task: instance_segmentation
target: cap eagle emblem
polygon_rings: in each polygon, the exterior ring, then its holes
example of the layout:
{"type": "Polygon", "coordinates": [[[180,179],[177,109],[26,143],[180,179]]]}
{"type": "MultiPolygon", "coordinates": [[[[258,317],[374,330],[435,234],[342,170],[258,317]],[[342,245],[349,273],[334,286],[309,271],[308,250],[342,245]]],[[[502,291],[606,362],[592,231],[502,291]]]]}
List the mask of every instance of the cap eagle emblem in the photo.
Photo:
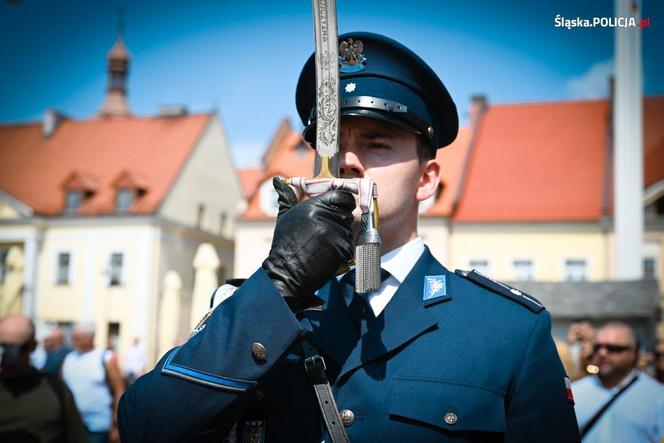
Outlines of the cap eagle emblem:
{"type": "Polygon", "coordinates": [[[359,72],[365,69],[366,58],[363,54],[363,43],[359,40],[353,40],[351,37],[346,40],[342,41],[339,47],[339,53],[340,71],[343,73],[359,72]]]}

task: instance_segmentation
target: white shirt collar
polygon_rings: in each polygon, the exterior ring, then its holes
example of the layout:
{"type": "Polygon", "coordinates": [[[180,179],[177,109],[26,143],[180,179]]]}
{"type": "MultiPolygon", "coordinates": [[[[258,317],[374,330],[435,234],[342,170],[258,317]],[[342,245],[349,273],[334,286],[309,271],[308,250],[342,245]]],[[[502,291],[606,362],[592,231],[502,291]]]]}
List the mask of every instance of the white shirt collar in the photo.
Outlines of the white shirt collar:
{"type": "Polygon", "coordinates": [[[400,246],[385,254],[381,258],[381,267],[386,270],[401,284],[413,268],[425,249],[422,239],[418,236],[404,245],[400,246]]]}
{"type": "Polygon", "coordinates": [[[597,386],[603,390],[614,394],[621,390],[625,386],[629,383],[641,372],[637,369],[633,369],[619,384],[611,388],[606,388],[602,383],[598,375],[594,375],[594,380],[597,386]]]}

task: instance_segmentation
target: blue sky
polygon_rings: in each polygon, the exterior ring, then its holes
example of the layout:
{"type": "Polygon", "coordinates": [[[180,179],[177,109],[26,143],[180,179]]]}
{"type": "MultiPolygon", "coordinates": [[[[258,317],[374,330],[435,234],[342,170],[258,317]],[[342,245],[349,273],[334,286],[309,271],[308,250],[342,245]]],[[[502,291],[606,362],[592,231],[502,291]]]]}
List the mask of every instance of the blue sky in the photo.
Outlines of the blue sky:
{"type": "MultiPolygon", "coordinates": [[[[106,83],[106,55],[115,38],[118,6],[125,8],[125,39],[132,56],[129,84],[129,104],[136,115],[155,115],[160,105],[185,104],[191,112],[219,111],[238,166],[255,165],[282,118],[289,118],[296,129],[301,127],[294,104],[294,91],[301,66],[313,50],[313,21],[310,0],[178,1],[0,0],[0,123],[38,120],[46,107],[55,108],[74,118],[91,118],[103,101],[106,83]]],[[[574,29],[556,28],[553,21],[557,13],[566,18],[613,17],[613,0],[507,0],[501,1],[337,0],[339,31],[361,30],[382,33],[403,42],[426,60],[445,82],[465,120],[471,95],[485,93],[490,103],[510,103],[604,97],[607,93],[606,77],[612,70],[614,32],[611,28],[574,29]]],[[[664,1],[645,0],[642,15],[651,19],[651,27],[642,31],[644,84],[646,95],[664,94],[664,1]]]]}

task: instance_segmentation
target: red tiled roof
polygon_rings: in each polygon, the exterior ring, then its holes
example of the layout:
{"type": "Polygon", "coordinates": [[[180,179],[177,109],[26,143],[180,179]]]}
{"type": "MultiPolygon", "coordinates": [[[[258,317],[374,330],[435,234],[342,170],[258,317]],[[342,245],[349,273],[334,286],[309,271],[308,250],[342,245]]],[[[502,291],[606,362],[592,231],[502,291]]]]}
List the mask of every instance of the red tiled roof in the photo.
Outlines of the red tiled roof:
{"type": "MultiPolygon", "coordinates": [[[[609,101],[605,100],[491,106],[481,120],[476,145],[472,147],[463,191],[453,220],[462,222],[563,221],[597,221],[604,215],[612,215],[613,203],[612,184],[606,178],[612,176],[613,162],[608,146],[607,135],[610,129],[609,101]]],[[[664,115],[664,97],[645,97],[644,102],[644,187],[664,179],[664,126],[661,122],[664,115]]]]}
{"type": "MultiPolygon", "coordinates": [[[[261,210],[259,201],[260,197],[258,190],[262,183],[274,176],[292,177],[299,176],[311,176],[313,171],[314,152],[311,148],[302,145],[301,134],[292,130],[288,120],[284,120],[280,124],[274,136],[263,157],[263,168],[251,168],[255,170],[259,169],[263,172],[253,177],[253,189],[247,189],[247,208],[241,216],[242,220],[265,220],[273,218],[267,215],[261,210]]],[[[253,174],[247,169],[243,169],[239,174],[253,174]]]]}
{"type": "Polygon", "coordinates": [[[645,147],[644,154],[644,184],[647,187],[664,178],[664,96],[659,97],[647,97],[644,101],[644,143],[645,147]]]}
{"type": "Polygon", "coordinates": [[[506,222],[517,221],[570,221],[597,220],[601,217],[604,194],[605,163],[607,159],[607,126],[609,115],[608,101],[590,101],[490,106],[481,120],[475,145],[471,150],[465,183],[454,219],[461,222],[486,221],[506,222]]]}
{"type": "Polygon", "coordinates": [[[438,149],[436,159],[439,163],[441,167],[441,182],[443,189],[436,202],[430,209],[421,215],[425,217],[434,216],[449,216],[453,208],[454,202],[458,192],[465,162],[472,134],[471,128],[467,127],[460,128],[456,139],[452,144],[442,149],[438,149]]]}
{"type": "MultiPolygon", "coordinates": [[[[474,146],[470,147],[472,128],[461,128],[454,144],[438,151],[437,158],[441,165],[441,177],[445,188],[434,205],[423,216],[452,216],[457,222],[535,222],[596,221],[612,210],[611,191],[606,179],[612,168],[612,159],[608,151],[609,105],[607,100],[582,101],[490,106],[479,121],[474,146]]],[[[300,134],[293,132],[287,123],[282,123],[264,157],[266,164],[262,174],[257,173],[243,218],[256,220],[269,219],[260,209],[257,189],[260,184],[274,175],[291,176],[311,175],[314,153],[299,148],[300,134]]],[[[664,97],[646,97],[644,101],[644,185],[648,186],[664,178],[664,127],[661,123],[664,112],[664,97]]]]}
{"type": "Polygon", "coordinates": [[[238,172],[239,178],[242,190],[243,197],[247,199],[251,196],[263,178],[265,174],[264,168],[260,167],[252,167],[248,168],[239,169],[238,172]]]}
{"type": "Polygon", "coordinates": [[[65,196],[65,181],[76,177],[89,183],[96,183],[99,189],[80,207],[79,214],[90,215],[108,214],[114,211],[116,186],[119,181],[128,180],[147,191],[137,199],[129,212],[135,214],[147,214],[155,212],[172,187],[179,173],[203,132],[213,114],[201,114],[178,117],[158,118],[134,118],[94,119],[78,121],[64,120],[50,137],[43,137],[40,124],[0,125],[0,188],[42,215],[57,215],[63,211],[65,196]]]}

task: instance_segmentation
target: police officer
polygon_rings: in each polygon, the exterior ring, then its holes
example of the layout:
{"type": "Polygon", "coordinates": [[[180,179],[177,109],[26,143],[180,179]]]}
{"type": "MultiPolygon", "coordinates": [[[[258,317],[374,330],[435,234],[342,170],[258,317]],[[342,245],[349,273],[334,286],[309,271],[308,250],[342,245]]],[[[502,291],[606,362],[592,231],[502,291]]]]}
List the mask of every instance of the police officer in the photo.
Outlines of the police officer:
{"type": "MultiPolygon", "coordinates": [[[[345,178],[370,177],[378,184],[384,277],[381,289],[364,297],[353,293],[352,274],[335,278],[336,269],[351,257],[353,232],[358,217],[353,196],[345,191],[331,191],[298,204],[290,188],[275,180],[280,206],[271,251],[260,268],[212,312],[185,345],[168,352],[151,372],[138,380],[122,398],[119,416],[122,442],[219,441],[224,437],[238,441],[311,442],[329,441],[314,390],[302,363],[312,352],[322,356],[344,428],[352,442],[384,441],[451,442],[579,442],[572,400],[550,333],[550,314],[533,298],[476,272],[447,271],[431,254],[417,234],[418,204],[436,193],[440,178],[440,165],[434,160],[436,149],[452,143],[459,127],[456,108],[443,83],[419,56],[394,40],[368,32],[340,35],[340,43],[351,49],[340,61],[340,174],[345,178]]],[[[297,108],[306,127],[303,136],[312,142],[316,122],[314,56],[303,67],[297,89],[297,108]]]]}

